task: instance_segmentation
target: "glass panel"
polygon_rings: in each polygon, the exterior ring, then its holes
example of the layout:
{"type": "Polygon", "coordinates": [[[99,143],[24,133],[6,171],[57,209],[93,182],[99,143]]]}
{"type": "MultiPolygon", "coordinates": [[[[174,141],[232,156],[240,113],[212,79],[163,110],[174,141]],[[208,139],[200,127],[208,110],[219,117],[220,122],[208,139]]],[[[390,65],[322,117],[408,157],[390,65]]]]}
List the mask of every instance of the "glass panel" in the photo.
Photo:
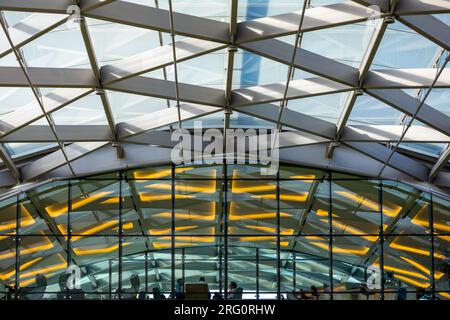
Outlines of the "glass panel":
{"type": "Polygon", "coordinates": [[[333,233],[337,234],[358,235],[368,234],[373,236],[366,236],[361,239],[364,243],[370,243],[376,241],[380,226],[379,186],[379,182],[375,181],[336,181],[332,184],[333,212],[332,221],[333,233]]]}
{"type": "MultiPolygon", "coordinates": [[[[82,181],[73,183],[72,188],[71,218],[72,242],[76,242],[82,239],[86,236],[97,235],[117,235],[119,222],[119,193],[120,187],[118,182],[112,181],[82,181]]],[[[50,208],[50,215],[57,216],[64,213],[65,207],[50,208]]],[[[125,208],[132,205],[124,203],[125,208]]]]}
{"type": "MultiPolygon", "coordinates": [[[[417,300],[421,299],[430,300],[431,280],[430,274],[431,264],[431,242],[429,236],[391,236],[386,238],[384,246],[384,266],[385,278],[389,285],[386,289],[387,293],[387,298],[398,299],[417,300]]],[[[441,261],[446,257],[436,252],[435,257],[441,261]]]]}
{"type": "Polygon", "coordinates": [[[66,242],[63,237],[31,236],[20,236],[20,274],[19,278],[20,294],[19,299],[30,300],[54,299],[61,289],[59,285],[59,278],[61,274],[66,273],[67,264],[66,255],[67,255],[66,242]]]}

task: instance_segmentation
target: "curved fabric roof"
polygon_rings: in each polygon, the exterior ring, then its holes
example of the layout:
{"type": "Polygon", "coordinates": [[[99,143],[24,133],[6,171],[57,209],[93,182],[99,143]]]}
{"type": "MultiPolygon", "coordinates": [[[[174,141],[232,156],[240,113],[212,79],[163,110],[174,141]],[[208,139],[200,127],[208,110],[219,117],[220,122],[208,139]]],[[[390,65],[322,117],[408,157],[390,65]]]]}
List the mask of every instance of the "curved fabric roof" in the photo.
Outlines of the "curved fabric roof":
{"type": "Polygon", "coordinates": [[[195,118],[203,121],[204,127],[283,127],[281,161],[323,167],[371,176],[431,183],[443,189],[450,187],[450,172],[446,169],[450,156],[450,118],[449,99],[450,73],[447,67],[450,44],[450,2],[438,0],[374,0],[362,1],[312,0],[303,5],[301,1],[283,0],[181,1],[42,0],[26,1],[0,0],[2,29],[0,35],[0,153],[5,170],[0,174],[0,186],[7,187],[20,183],[56,177],[89,174],[130,166],[150,165],[166,162],[172,146],[170,131],[173,127],[191,128],[195,118]],[[73,20],[67,13],[69,7],[77,3],[82,18],[73,20]]]}

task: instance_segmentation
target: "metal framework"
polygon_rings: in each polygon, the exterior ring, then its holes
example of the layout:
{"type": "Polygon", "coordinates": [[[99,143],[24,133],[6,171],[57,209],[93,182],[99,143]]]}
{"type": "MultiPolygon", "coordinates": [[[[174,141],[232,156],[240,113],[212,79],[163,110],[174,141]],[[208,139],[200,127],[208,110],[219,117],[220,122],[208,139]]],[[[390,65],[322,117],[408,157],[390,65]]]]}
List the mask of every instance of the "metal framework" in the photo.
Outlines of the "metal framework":
{"type": "Polygon", "coordinates": [[[450,188],[450,172],[446,169],[450,158],[450,148],[444,149],[438,159],[404,151],[402,146],[409,143],[450,143],[450,117],[427,104],[425,100],[408,95],[404,90],[413,89],[433,90],[450,88],[450,69],[443,67],[437,75],[438,66],[419,69],[373,69],[373,61],[390,23],[402,23],[440,47],[448,61],[450,27],[432,15],[450,13],[449,1],[432,1],[408,0],[348,1],[321,7],[306,6],[300,11],[238,22],[238,1],[230,1],[230,18],[228,22],[217,21],[173,11],[171,2],[168,10],[116,0],[108,1],[93,0],[65,1],[38,0],[28,1],[0,0],[0,11],[36,12],[18,23],[9,27],[2,17],[3,32],[9,41],[0,45],[0,58],[15,54],[21,67],[0,66],[0,87],[27,87],[35,93],[36,101],[0,117],[0,154],[5,170],[0,177],[1,187],[12,187],[16,183],[42,181],[50,177],[67,177],[137,165],[162,163],[173,144],[168,126],[216,113],[224,113],[225,130],[229,126],[230,114],[234,111],[271,122],[284,129],[280,137],[283,159],[291,163],[307,164],[390,179],[400,179],[443,190],[450,188]],[[27,67],[20,50],[65,23],[68,18],[67,7],[78,4],[80,11],[79,27],[91,69],[27,67]],[[101,66],[97,58],[86,17],[170,34],[172,41],[159,47],[101,66]],[[323,29],[356,24],[375,18],[376,27],[360,67],[356,68],[301,48],[302,34],[323,29]],[[244,50],[288,66],[287,82],[233,89],[236,50],[244,50]],[[208,54],[218,52],[226,48],[228,52],[226,60],[226,83],[223,89],[190,84],[179,81],[177,64],[208,54]],[[425,124],[425,126],[411,124],[405,132],[400,125],[348,125],[348,120],[356,101],[366,94],[425,124]],[[108,97],[110,91],[173,100],[176,107],[150,113],[125,122],[117,122],[108,97]],[[51,114],[94,92],[100,96],[108,126],[74,124],[70,126],[56,126],[51,114]],[[287,107],[291,100],[331,94],[349,92],[340,119],[336,124],[294,111],[287,107]],[[15,159],[3,145],[13,143],[57,142],[58,150],[15,159]],[[313,75],[303,79],[292,79],[293,70],[302,70],[313,75]],[[164,79],[152,78],[144,75],[155,70],[164,70],[164,79]],[[276,38],[290,35],[296,36],[295,46],[276,38]],[[175,70],[175,81],[168,80],[166,69],[171,65],[175,70]],[[50,126],[32,125],[35,121],[45,118],[50,126]],[[55,88],[49,93],[40,97],[40,88],[55,88]],[[375,11],[373,5],[378,5],[380,12],[375,11]],[[109,156],[119,147],[116,156],[109,156]],[[308,159],[300,153],[309,152],[308,159]]]}

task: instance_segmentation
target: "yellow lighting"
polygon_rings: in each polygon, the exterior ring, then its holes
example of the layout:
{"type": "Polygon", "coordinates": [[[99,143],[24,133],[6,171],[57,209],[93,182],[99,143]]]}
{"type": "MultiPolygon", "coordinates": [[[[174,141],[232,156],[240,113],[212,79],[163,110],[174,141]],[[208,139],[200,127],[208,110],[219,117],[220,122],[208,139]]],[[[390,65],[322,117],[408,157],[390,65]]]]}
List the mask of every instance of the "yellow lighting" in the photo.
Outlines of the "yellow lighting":
{"type": "MultiPolygon", "coordinates": [[[[405,261],[411,265],[415,267],[424,273],[430,276],[431,276],[431,274],[430,270],[425,267],[417,262],[411,259],[401,256],[400,257],[401,259],[405,261]]],[[[434,276],[436,280],[437,279],[439,279],[445,274],[440,272],[435,272],[434,276]]]]}
{"type": "MultiPolygon", "coordinates": [[[[171,228],[168,228],[164,229],[150,229],[149,232],[150,235],[159,235],[170,234],[172,229],[171,228]]],[[[199,227],[197,226],[185,226],[181,227],[176,227],[175,230],[177,232],[185,231],[195,229],[199,227]]]]}
{"type": "MultiPolygon", "coordinates": [[[[111,194],[112,190],[107,192],[100,192],[96,194],[94,194],[83,199],[74,200],[72,203],[72,210],[74,210],[78,209],[83,206],[98,200],[111,194]]],[[[55,204],[45,208],[50,217],[54,218],[66,213],[67,213],[68,209],[67,205],[55,204]]]]}
{"type": "MultiPolygon", "coordinates": [[[[85,255],[89,255],[102,254],[110,253],[117,250],[119,247],[119,245],[117,244],[109,247],[93,249],[85,249],[77,248],[73,249],[74,253],[79,256],[85,255]]],[[[130,244],[131,243],[123,243],[123,247],[124,247],[130,244]]]]}
{"type": "MultiPolygon", "coordinates": [[[[171,194],[167,194],[155,195],[143,193],[139,193],[139,197],[141,202],[151,202],[156,201],[171,200],[172,196],[171,194]]],[[[176,194],[175,197],[175,199],[189,199],[194,198],[196,197],[192,195],[188,195],[176,194]]]]}
{"type": "MultiPolygon", "coordinates": [[[[25,255],[37,252],[48,250],[53,248],[54,247],[53,243],[49,243],[47,244],[38,246],[26,249],[24,249],[20,250],[20,255],[25,255]]],[[[0,255],[0,260],[14,258],[16,254],[15,252],[7,252],[9,253],[1,254],[0,255]]]]}
{"type": "Polygon", "coordinates": [[[449,293],[439,292],[438,294],[444,297],[445,298],[450,299],[450,294],[449,293]]]}
{"type": "MultiPolygon", "coordinates": [[[[277,231],[277,229],[276,228],[261,226],[257,226],[249,225],[245,228],[256,230],[265,232],[270,233],[276,233],[277,231]]],[[[291,235],[294,233],[294,229],[285,229],[287,230],[283,230],[279,233],[282,235],[291,235]]]]}
{"type": "Polygon", "coordinates": [[[101,202],[101,204],[118,204],[119,202],[119,197],[112,197],[108,199],[101,202]]]}
{"type": "Polygon", "coordinates": [[[295,176],[291,176],[288,178],[293,179],[304,180],[306,182],[311,182],[317,177],[314,175],[293,175],[295,176]]]}
{"type": "MultiPolygon", "coordinates": [[[[25,269],[43,259],[41,256],[40,258],[38,258],[22,264],[19,268],[20,271],[26,270],[25,269]]],[[[0,274],[0,280],[5,280],[15,275],[15,269],[12,269],[12,270],[6,273],[0,274]]],[[[22,274],[21,275],[22,277],[22,274]]]]}
{"type": "MultiPolygon", "coordinates": [[[[21,227],[24,227],[29,226],[35,223],[35,221],[30,213],[26,208],[25,206],[21,205],[21,214],[23,214],[27,217],[21,219],[21,227]]],[[[3,231],[15,229],[17,225],[16,222],[17,221],[13,221],[15,222],[3,224],[0,225],[0,232],[5,232],[3,231]]]]}
{"type": "MultiPolygon", "coordinates": [[[[306,192],[302,194],[290,194],[292,195],[282,194],[280,196],[280,200],[285,201],[305,202],[307,199],[309,193],[307,192],[306,192]]],[[[274,194],[264,194],[262,195],[254,195],[250,196],[253,198],[260,199],[267,199],[276,200],[278,195],[274,194]]]]}
{"type": "MultiPolygon", "coordinates": [[[[356,255],[362,255],[366,254],[369,250],[369,248],[357,249],[349,249],[333,246],[333,253],[353,254],[356,255]]],[[[329,250],[329,246],[330,245],[321,243],[315,242],[311,242],[311,244],[324,250],[329,250]]]]}
{"type": "MultiPolygon", "coordinates": [[[[379,207],[378,203],[346,191],[336,191],[336,193],[346,198],[354,201],[365,206],[366,207],[375,211],[379,211],[379,207]]],[[[390,217],[395,217],[399,214],[403,207],[397,206],[394,208],[387,208],[387,207],[383,205],[383,214],[390,217]]]]}
{"type": "MultiPolygon", "coordinates": [[[[278,217],[276,212],[273,213],[255,213],[251,214],[235,215],[231,215],[230,213],[229,220],[231,221],[250,220],[254,220],[267,219],[274,218],[278,217]]],[[[292,215],[290,214],[284,213],[280,213],[280,217],[292,217],[292,215]]]]}
{"type": "Polygon", "coordinates": [[[238,186],[238,181],[235,179],[238,179],[238,172],[237,170],[233,170],[232,179],[232,184],[231,189],[232,193],[251,193],[260,192],[271,191],[276,190],[276,185],[272,184],[257,185],[253,186],[244,187],[238,186]]]}
{"type": "MultiPolygon", "coordinates": [[[[191,242],[196,242],[211,243],[215,241],[215,237],[213,236],[203,236],[205,237],[197,236],[187,236],[189,237],[184,236],[182,237],[175,237],[175,241],[182,240],[185,242],[189,240],[191,242]]],[[[171,241],[171,237],[170,236],[166,236],[164,237],[160,237],[159,240],[164,240],[171,241]]]]}
{"type": "MultiPolygon", "coordinates": [[[[329,215],[328,211],[320,209],[319,208],[316,212],[316,214],[317,216],[328,217],[329,215]]],[[[335,214],[332,214],[332,217],[339,217],[335,214]]]]}
{"type": "MultiPolygon", "coordinates": [[[[165,243],[157,242],[153,242],[153,246],[155,249],[159,249],[170,248],[172,247],[171,243],[165,243]]],[[[195,246],[199,245],[195,243],[179,242],[177,243],[175,243],[175,247],[183,247],[195,246]]]]}
{"type": "MultiPolygon", "coordinates": [[[[428,280],[429,279],[425,276],[417,272],[405,270],[400,268],[395,267],[386,265],[384,265],[384,269],[386,270],[395,272],[410,276],[426,280],[428,280]]],[[[380,267],[379,263],[374,263],[373,266],[377,268],[381,268],[380,267]]]]}
{"type": "MultiPolygon", "coordinates": [[[[361,235],[366,233],[354,227],[347,225],[335,220],[333,220],[332,223],[333,226],[336,226],[343,229],[344,232],[347,232],[354,235],[361,235]]],[[[360,236],[363,238],[371,242],[376,242],[374,241],[378,240],[378,236],[360,236]]],[[[319,221],[326,223],[328,223],[328,220],[322,219],[319,221]]]]}
{"type": "MultiPolygon", "coordinates": [[[[435,229],[446,232],[450,232],[450,226],[449,226],[442,224],[437,223],[433,223],[433,225],[434,229],[435,229]]],[[[411,223],[422,226],[426,228],[429,228],[429,222],[427,221],[419,220],[417,216],[415,218],[411,220],[411,223]]]]}
{"type": "MultiPolygon", "coordinates": [[[[414,253],[427,256],[430,256],[430,252],[426,250],[414,248],[414,247],[405,246],[403,245],[397,244],[393,242],[390,245],[391,248],[403,251],[414,253]]],[[[445,256],[437,253],[434,254],[435,258],[444,259],[445,259],[445,256]]]]}
{"type": "MultiPolygon", "coordinates": [[[[171,169],[165,169],[167,170],[162,170],[158,172],[152,173],[148,173],[144,171],[135,171],[134,174],[135,179],[147,179],[149,180],[154,179],[158,179],[171,176],[171,169]]],[[[175,169],[175,173],[181,173],[186,171],[190,171],[194,169],[193,167],[186,167],[184,168],[177,168],[175,169]]]]}
{"type": "Polygon", "coordinates": [[[321,241],[325,241],[325,239],[321,237],[317,236],[307,236],[304,238],[308,240],[321,241]]]}
{"type": "Polygon", "coordinates": [[[411,279],[410,278],[398,275],[394,275],[394,277],[405,282],[413,285],[417,287],[426,288],[430,285],[428,283],[424,283],[411,279]]]}
{"type": "MultiPolygon", "coordinates": [[[[211,180],[211,186],[205,187],[186,185],[179,185],[179,184],[175,186],[175,190],[179,192],[195,192],[211,194],[216,192],[216,180],[211,180]]],[[[169,183],[155,183],[157,184],[152,184],[145,186],[145,188],[163,190],[172,190],[172,185],[169,183]]]]}
{"type": "MultiPolygon", "coordinates": [[[[128,223],[123,224],[122,229],[124,230],[128,230],[133,229],[134,226],[132,222],[128,222],[128,223]]],[[[117,227],[113,228],[114,231],[118,231],[119,229],[119,227],[117,227]]]]}
{"type": "Polygon", "coordinates": [[[275,241],[276,239],[276,237],[274,236],[248,236],[244,237],[240,237],[239,240],[243,242],[250,242],[267,241],[275,241]]]}
{"type": "MultiPolygon", "coordinates": [[[[37,275],[38,274],[44,274],[55,271],[60,270],[67,268],[67,263],[65,262],[60,264],[43,268],[24,273],[20,275],[20,278],[25,278],[37,275]]],[[[21,283],[22,285],[22,280],[21,283]]]]}
{"type": "Polygon", "coordinates": [[[89,235],[96,234],[96,233],[109,228],[118,224],[120,222],[117,220],[112,220],[100,224],[94,227],[88,229],[79,233],[81,235],[77,236],[73,236],[72,239],[72,241],[76,241],[81,239],[89,235]]]}

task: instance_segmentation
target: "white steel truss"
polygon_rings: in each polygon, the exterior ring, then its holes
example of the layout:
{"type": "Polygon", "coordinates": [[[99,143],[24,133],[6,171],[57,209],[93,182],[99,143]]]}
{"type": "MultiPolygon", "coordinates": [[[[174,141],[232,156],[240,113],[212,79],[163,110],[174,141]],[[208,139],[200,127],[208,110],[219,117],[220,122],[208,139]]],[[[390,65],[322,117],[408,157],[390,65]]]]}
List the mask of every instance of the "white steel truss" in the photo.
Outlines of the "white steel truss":
{"type": "Polygon", "coordinates": [[[410,143],[450,143],[450,117],[425,102],[406,93],[408,89],[450,89],[450,68],[444,69],[436,79],[436,67],[413,69],[372,68],[373,60],[392,20],[400,22],[441,48],[447,60],[450,47],[450,27],[433,15],[450,13],[450,1],[438,0],[366,0],[348,1],[320,7],[308,7],[303,10],[239,22],[237,18],[238,1],[230,1],[230,18],[228,22],[217,21],[173,11],[171,4],[168,10],[117,0],[36,0],[30,1],[0,0],[0,11],[19,11],[35,13],[16,24],[5,27],[12,43],[0,45],[0,59],[20,50],[28,44],[64,24],[69,18],[67,7],[77,5],[80,9],[79,28],[91,68],[48,68],[0,66],[0,87],[55,88],[51,92],[34,101],[0,117],[0,156],[5,170],[0,173],[0,186],[9,188],[17,183],[100,172],[126,167],[167,162],[169,149],[173,144],[168,127],[189,120],[213,114],[223,114],[225,125],[218,129],[229,128],[230,114],[234,111],[274,123],[285,129],[281,134],[282,161],[329,168],[376,177],[381,169],[383,178],[410,180],[441,188],[450,188],[449,170],[450,148],[444,148],[441,155],[434,159],[404,151],[401,146],[410,143]],[[354,25],[374,18],[377,13],[377,25],[360,67],[356,68],[302,48],[301,44],[291,45],[277,38],[347,25],[354,25]],[[86,17],[170,34],[173,41],[155,48],[100,66],[86,17]],[[274,83],[233,89],[235,52],[243,50],[311,74],[308,78],[290,79],[287,83],[274,83]],[[177,64],[209,54],[218,52],[228,48],[226,63],[226,84],[223,89],[178,82],[177,64]],[[364,94],[378,100],[427,126],[412,125],[405,133],[401,125],[349,125],[348,120],[357,99],[364,94]],[[108,125],[56,125],[51,122],[51,114],[96,91],[100,97],[108,125]],[[117,122],[111,107],[109,92],[117,92],[176,101],[177,107],[153,112],[125,122],[117,122]],[[349,94],[337,125],[284,107],[289,101],[344,92],[349,94]],[[58,149],[15,160],[3,145],[10,143],[46,143],[59,142],[58,149]],[[164,69],[164,79],[145,76],[150,72],[164,69]],[[165,67],[175,68],[175,81],[168,80],[165,67]],[[50,126],[32,124],[43,118],[49,119],[50,126]],[[116,145],[123,147],[122,158],[117,159],[116,145]],[[379,6],[380,12],[375,11],[373,5],[379,6]],[[393,143],[399,147],[392,150],[393,143]]]}

